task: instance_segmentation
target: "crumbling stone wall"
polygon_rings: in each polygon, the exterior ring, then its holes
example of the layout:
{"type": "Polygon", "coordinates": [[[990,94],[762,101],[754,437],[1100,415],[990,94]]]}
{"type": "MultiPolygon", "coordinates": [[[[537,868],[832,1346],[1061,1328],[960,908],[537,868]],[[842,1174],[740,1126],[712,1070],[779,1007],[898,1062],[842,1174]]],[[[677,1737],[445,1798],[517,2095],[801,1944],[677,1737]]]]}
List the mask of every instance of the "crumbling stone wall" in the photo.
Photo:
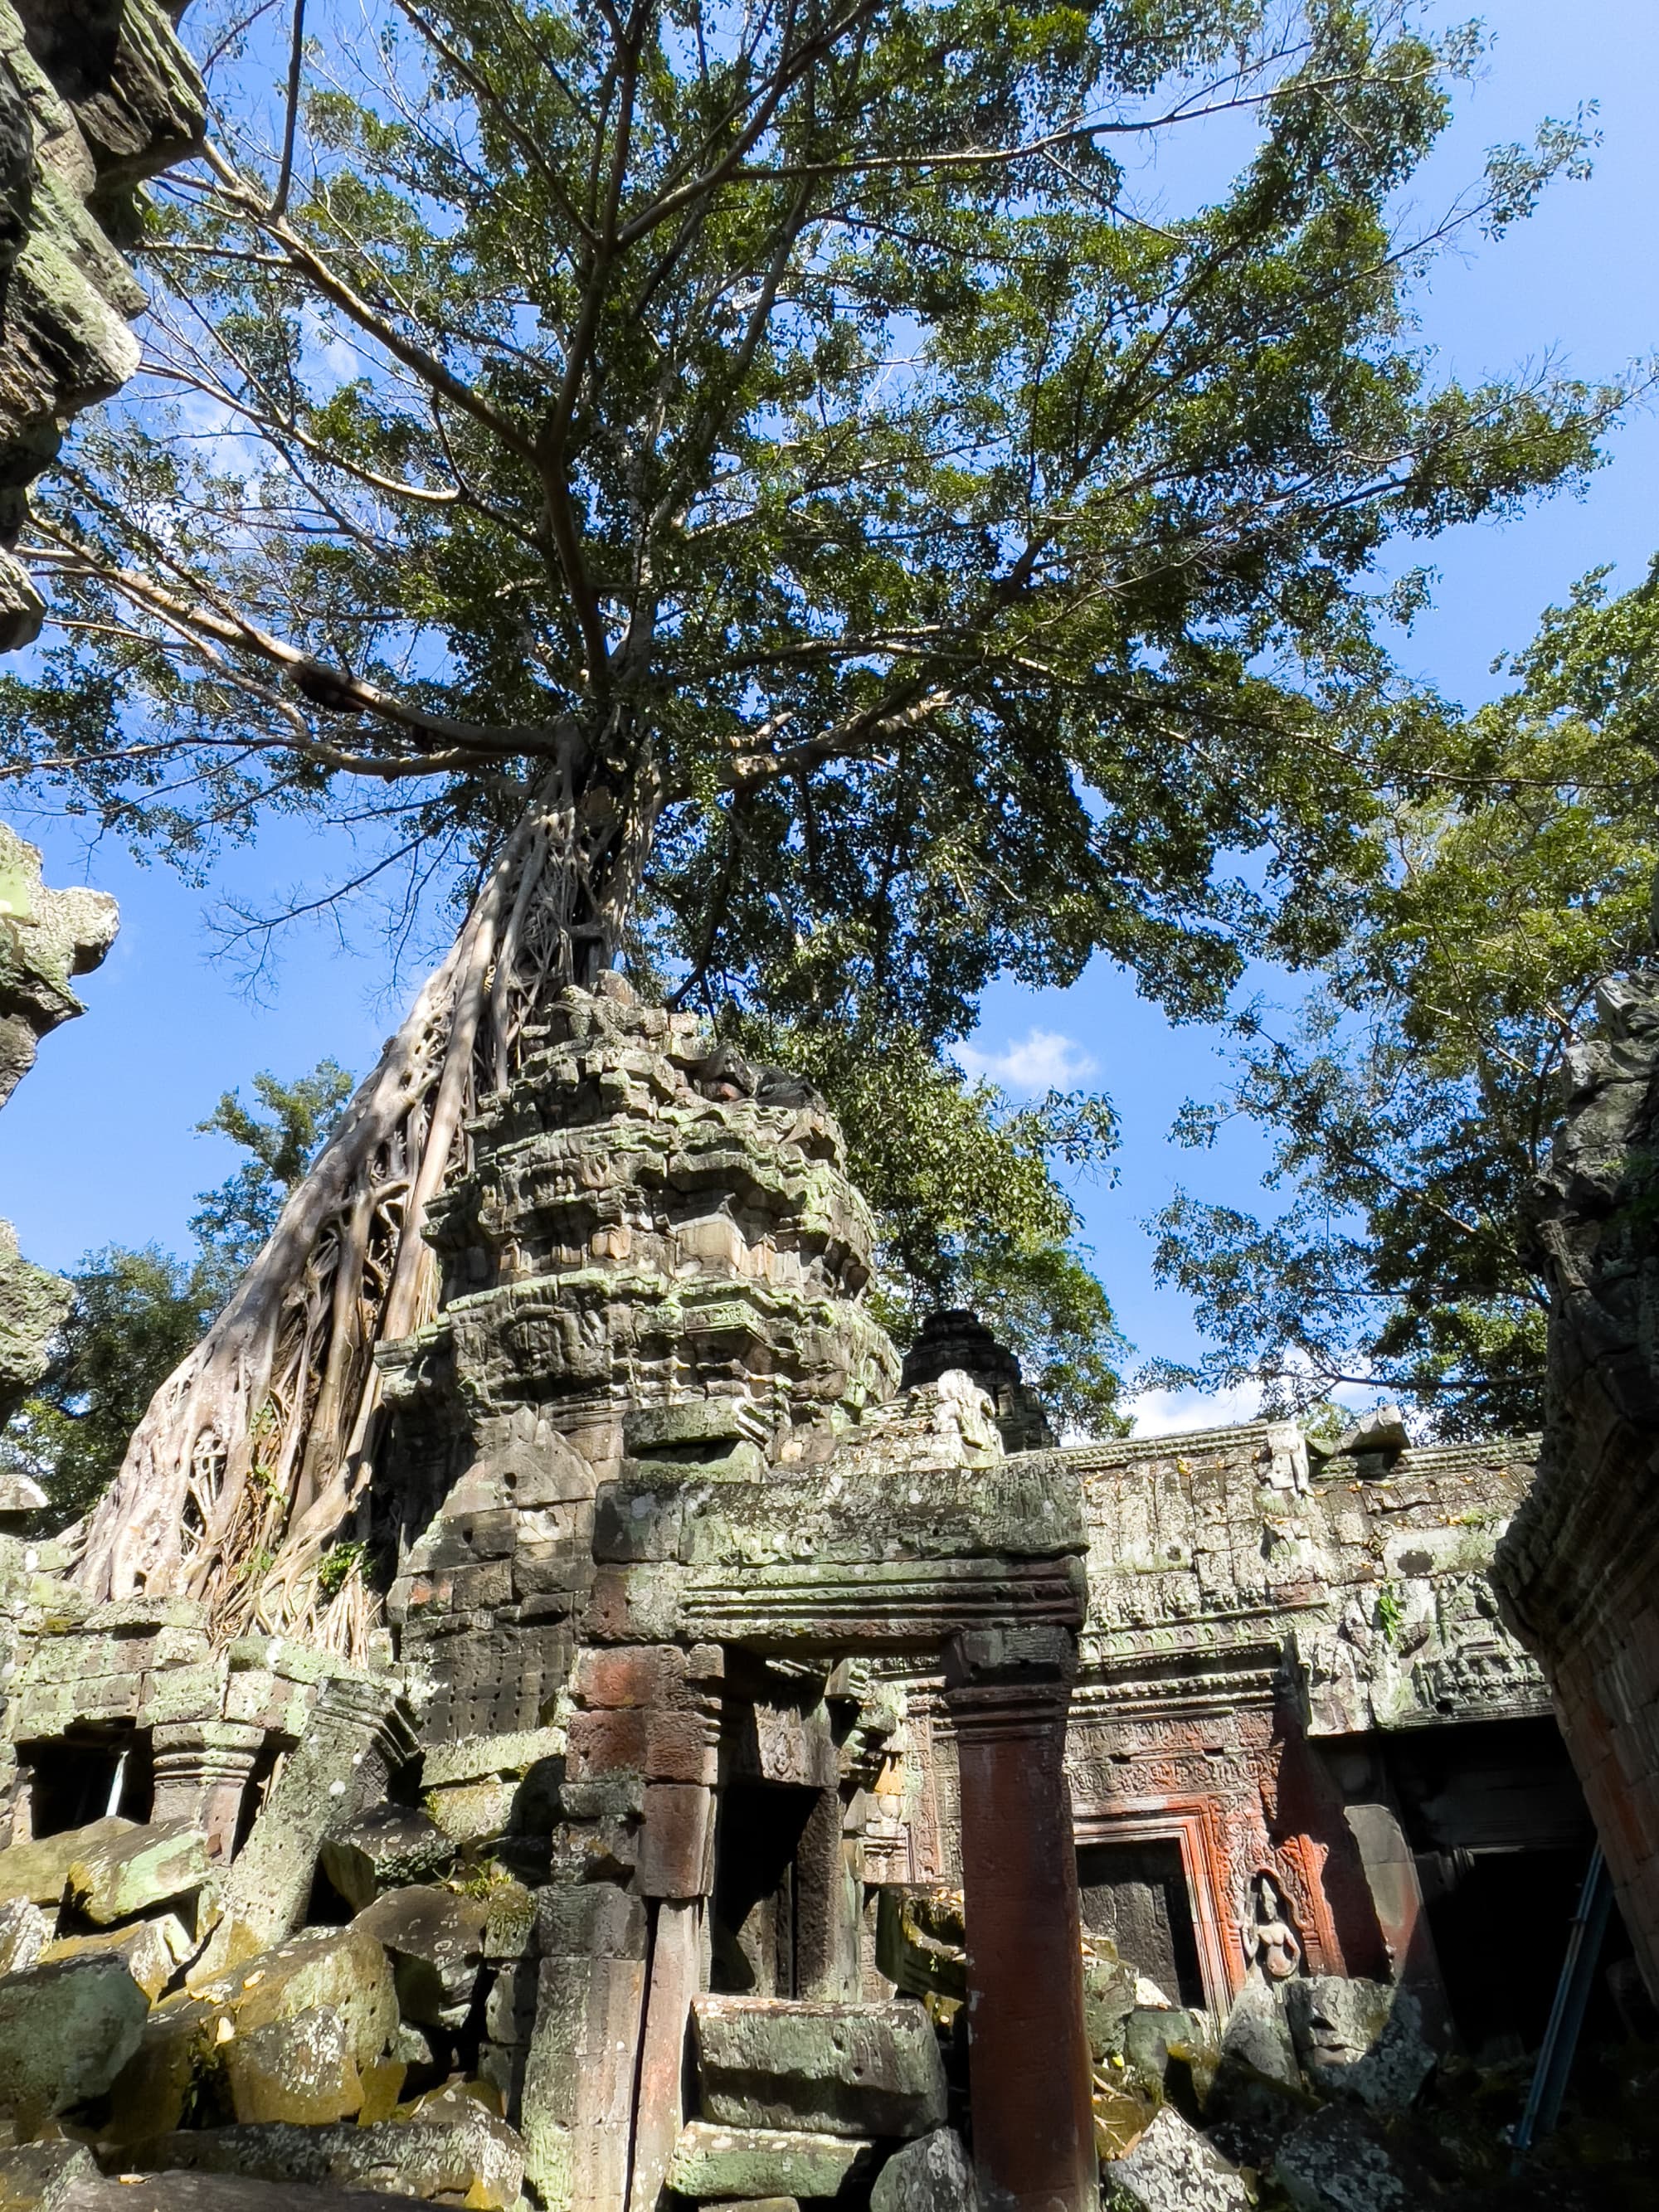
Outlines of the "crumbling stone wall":
{"type": "MultiPolygon", "coordinates": [[[[41,854],[0,823],[0,1106],[33,1063],[40,1037],[84,1010],[70,988],[70,980],[97,968],[115,935],[118,918],[114,899],[89,890],[48,890],[41,881],[41,854]]],[[[68,1308],[70,1285],[21,1259],[12,1226],[0,1220],[0,1421],[6,1420],[45,1372],[49,1341],[68,1308]]]]}
{"type": "Polygon", "coordinates": [[[1596,1035],[1573,1056],[1566,1122],[1535,1202],[1536,1231],[1552,1291],[1546,1424],[1534,1483],[1498,1549],[1496,1577],[1512,1622],[1547,1670],[1562,1728],[1584,1786],[1650,1991],[1659,2000],[1659,976],[1651,972],[1601,989],[1596,1035]]]}
{"type": "Polygon", "coordinates": [[[146,298],[118,249],[136,233],[135,187],[201,145],[206,100],[198,72],[174,34],[171,12],[155,0],[0,0],[0,652],[26,644],[38,634],[45,610],[31,581],[11,552],[25,516],[27,486],[55,459],[67,421],[87,406],[113,396],[137,368],[140,350],[129,324],[146,298]]]}

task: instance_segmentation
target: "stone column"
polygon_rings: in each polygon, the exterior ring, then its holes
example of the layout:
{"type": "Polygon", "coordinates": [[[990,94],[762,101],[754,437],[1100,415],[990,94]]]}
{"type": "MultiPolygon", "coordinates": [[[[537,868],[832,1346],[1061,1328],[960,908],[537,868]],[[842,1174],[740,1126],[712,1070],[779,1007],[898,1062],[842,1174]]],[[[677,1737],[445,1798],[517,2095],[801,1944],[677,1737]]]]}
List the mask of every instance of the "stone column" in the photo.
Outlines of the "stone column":
{"type": "Polygon", "coordinates": [[[210,1856],[228,1858],[233,1850],[245,1793],[265,1739],[265,1731],[258,1725],[220,1722],[160,1724],[153,1731],[154,1798],[152,1817],[155,1821],[185,1820],[204,1832],[210,1856]]]}
{"type": "Polygon", "coordinates": [[[1378,1790],[1370,1801],[1348,1802],[1344,1815],[1358,1847],[1394,1978],[1418,1998],[1428,2038],[1443,2051],[1459,2048],[1457,2033],[1445,1989],[1414,1857],[1395,1807],[1378,1790]]]}
{"type": "Polygon", "coordinates": [[[1064,1628],[963,1632],[945,1651],[945,1701],[958,1741],[969,1984],[969,2073],[976,2177],[984,2212],[1093,2212],[1099,2197],[1091,2109],[1089,2052],[1083,2008],[1079,1911],[1069,1792],[1062,1760],[1076,1639],[1064,1628]]]}
{"type": "Polygon", "coordinates": [[[192,1988],[281,1940],[301,1923],[324,1837],[384,1796],[391,1773],[418,1751],[413,1722],[395,1681],[340,1676],[323,1686],[304,1734],[288,1759],[226,1881],[225,1911],[204,1954],[186,1978],[192,1988]]]}

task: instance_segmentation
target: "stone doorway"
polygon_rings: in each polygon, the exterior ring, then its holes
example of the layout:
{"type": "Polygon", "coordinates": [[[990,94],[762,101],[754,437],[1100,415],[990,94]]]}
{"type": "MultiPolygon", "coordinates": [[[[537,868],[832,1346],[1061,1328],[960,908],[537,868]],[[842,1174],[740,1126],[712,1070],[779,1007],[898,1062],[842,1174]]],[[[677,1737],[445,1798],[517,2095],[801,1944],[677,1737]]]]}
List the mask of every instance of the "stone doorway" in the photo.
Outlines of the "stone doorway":
{"type": "Polygon", "coordinates": [[[809,1845],[825,1792],[808,1786],[744,1781],[729,1784],[722,1790],[716,1830],[715,1872],[711,1917],[711,1990],[715,1993],[789,1999],[807,1995],[814,1976],[812,1932],[824,1909],[809,1845]]]}
{"type": "Polygon", "coordinates": [[[1180,1841],[1172,1836],[1086,1844],[1078,1852],[1080,1915],[1085,1931],[1110,1939],[1121,1958],[1131,1962],[1175,2003],[1197,2008],[1206,2002],[1194,1922],[1180,1841]]]}

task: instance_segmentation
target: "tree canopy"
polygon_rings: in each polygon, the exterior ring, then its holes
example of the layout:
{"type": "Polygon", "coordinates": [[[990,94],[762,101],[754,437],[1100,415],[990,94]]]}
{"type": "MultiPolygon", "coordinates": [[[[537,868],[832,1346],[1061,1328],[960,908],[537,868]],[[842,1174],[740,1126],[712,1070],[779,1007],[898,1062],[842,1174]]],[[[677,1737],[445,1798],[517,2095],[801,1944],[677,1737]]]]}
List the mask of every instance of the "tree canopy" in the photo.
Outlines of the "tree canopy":
{"type": "Polygon", "coordinates": [[[1345,890],[1345,935],[1294,1019],[1250,1008],[1236,1024],[1243,1077],[1222,1104],[1189,1107],[1183,1128],[1190,1142],[1209,1143],[1228,1116],[1246,1115],[1274,1133],[1273,1184],[1289,1201],[1268,1218],[1179,1194],[1158,1219],[1159,1271],[1193,1294],[1212,1351],[1189,1382],[1265,1383],[1271,1405],[1304,1408],[1343,1382],[1368,1382],[1416,1404],[1433,1432],[1451,1437],[1537,1428],[1541,1414],[1547,1296],[1526,1226],[1526,1196],[1559,1124],[1572,1051],[1594,1017],[1599,988],[1652,950],[1652,890],[1659,843],[1659,566],[1641,587],[1609,600],[1602,574],[1586,578],[1510,663],[1510,689],[1451,731],[1446,763],[1455,787],[1389,811],[1374,828],[1375,867],[1345,890]]]}
{"type": "MultiPolygon", "coordinates": [[[[1524,216],[1550,175],[1583,167],[1583,129],[1548,123],[1534,149],[1499,148],[1462,200],[1419,222],[1405,196],[1479,50],[1467,30],[1427,39],[1395,0],[1110,0],[1066,8],[952,0],[291,0],[281,95],[233,23],[209,70],[216,116],[206,155],[161,189],[144,244],[157,288],[138,399],[80,428],[25,541],[58,629],[39,665],[0,686],[0,778],[192,862],[286,810],[349,832],[363,857],[322,899],[390,888],[394,933],[428,945],[434,903],[460,934],[201,1347],[156,1400],[88,1542],[95,1589],[232,1577],[276,1496],[299,1531],[261,1617],[303,1607],[315,1549],[370,1474],[378,1416],[374,1343],[417,1324],[432,1284],[418,1231],[480,1089],[507,1080],[538,998],[620,957],[678,1000],[768,1024],[826,1066],[837,1033],[942,1066],[992,975],[1065,983],[1104,952],[1179,1016],[1215,1013],[1249,953],[1306,960],[1330,945],[1318,887],[1360,865],[1387,789],[1420,772],[1434,718],[1403,716],[1379,626],[1402,602],[1378,585],[1379,553],[1582,473],[1620,397],[1551,374],[1460,384],[1415,343],[1411,288],[1440,249],[1524,216]],[[1146,185],[1149,150],[1221,117],[1249,126],[1237,173],[1208,204],[1170,210],[1146,185]]],[[[1008,1243],[1061,1337],[1085,1314],[1065,1245],[1028,1218],[1008,1243]]],[[[969,1244],[941,1216],[933,1243],[960,1273],[969,1244]]],[[[250,897],[240,926],[256,947],[274,915],[250,897]]],[[[981,1114],[988,1161],[1011,1143],[981,1114]]]]}

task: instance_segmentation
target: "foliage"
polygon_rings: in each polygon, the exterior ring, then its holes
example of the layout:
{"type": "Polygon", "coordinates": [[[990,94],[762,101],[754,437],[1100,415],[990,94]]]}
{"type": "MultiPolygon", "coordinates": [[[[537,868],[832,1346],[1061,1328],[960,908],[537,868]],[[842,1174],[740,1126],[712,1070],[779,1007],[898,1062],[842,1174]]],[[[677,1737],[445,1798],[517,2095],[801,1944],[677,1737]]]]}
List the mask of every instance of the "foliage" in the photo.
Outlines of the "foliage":
{"type": "MultiPolygon", "coordinates": [[[[1478,50],[1467,30],[1431,42],[1397,0],[295,0],[292,64],[258,44],[276,15],[198,1],[185,35],[226,38],[207,152],[156,190],[147,375],[120,409],[80,422],[22,541],[57,626],[30,669],[0,681],[0,778],[191,866],[283,811],[346,832],[365,855],[298,910],[385,890],[399,945],[428,941],[434,903],[471,913],[432,1007],[436,1052],[400,1031],[398,1066],[265,1248],[185,1378],[152,1410],[88,1554],[90,1587],[137,1573],[229,1578],[264,1407],[285,1407],[282,1462],[310,1518],[270,1599],[307,1619],[324,1501],[349,1495],[379,1333],[406,1330],[420,1307],[421,1222],[481,1072],[504,1080],[541,992],[627,957],[687,1002],[945,1062],[992,975],[1063,984],[1103,951],[1180,1016],[1216,1012],[1250,953],[1304,960],[1329,947],[1318,890],[1364,860],[1378,801],[1439,738],[1435,716],[1402,714],[1379,631],[1378,554],[1583,475],[1621,397],[1541,372],[1516,383],[1441,381],[1412,330],[1411,289],[1443,250],[1524,216],[1551,175],[1583,171],[1586,133],[1556,122],[1423,228],[1400,211],[1478,50]],[[1168,137],[1226,116],[1249,135],[1239,172],[1210,204],[1170,211],[1137,181],[1168,137]],[[279,1331],[295,1295],[339,1280],[297,1344],[279,1331]]],[[[1032,1200],[982,1224],[1012,1238],[1048,1363],[1098,1397],[1077,1336],[1088,1317],[1041,1136],[981,1101],[985,1158],[1032,1200]]],[[[934,1158],[900,1158],[872,1113],[859,1140],[890,1158],[894,1252],[966,1267],[978,1219],[934,1158]]],[[[232,925],[258,959],[272,916],[250,896],[232,925]]]]}
{"type": "Polygon", "coordinates": [[[250,1155],[240,1168],[217,1188],[203,1194],[190,1225],[205,1259],[210,1259],[228,1291],[273,1231],[283,1200],[299,1180],[338,1119],[353,1086],[352,1076],[331,1058],[324,1058],[310,1073],[286,1085],[265,1072],[255,1075],[253,1090],[270,1114],[264,1118],[244,1104],[236,1091],[223,1093],[211,1115],[196,1126],[199,1133],[222,1133],[250,1155]]]}
{"type": "Polygon", "coordinates": [[[1055,1168],[1097,1173],[1118,1145],[1117,1117],[1104,1097],[1052,1091],[1037,1104],[1014,1109],[994,1085],[942,1063],[914,1031],[872,1040],[838,1027],[788,1027],[753,1018],[733,1029],[762,1055],[804,1073],[826,1095],[847,1136],[851,1176],[873,1207],[878,1227],[877,1311],[902,1346],[932,1310],[970,1305],[1017,1354],[1060,1430],[1096,1435],[1119,1432],[1120,1360],[1127,1351],[1106,1295],[1076,1244],[1078,1215],[1055,1168]]]}
{"type": "Polygon", "coordinates": [[[1343,1382],[1368,1382],[1416,1402],[1434,1433],[1452,1437],[1539,1425],[1547,1306],[1525,1227],[1525,1196],[1559,1124],[1569,1056],[1594,1016],[1598,988],[1650,951],[1650,895],[1659,841],[1659,566],[1640,588],[1609,600],[1601,573],[1587,578],[1510,665],[1510,689],[1455,728],[1447,752],[1457,795],[1431,787],[1378,824],[1372,872],[1328,889],[1333,911],[1346,904],[1346,933],[1297,1024],[1277,1038],[1259,1006],[1237,1022],[1243,1079],[1221,1107],[1188,1107],[1182,1127],[1189,1142],[1209,1143],[1228,1117],[1243,1115],[1274,1132],[1273,1188],[1289,1190],[1288,1206],[1268,1220],[1179,1194],[1156,1222],[1159,1273],[1193,1294],[1213,1348],[1200,1373],[1212,1386],[1257,1379],[1275,1405],[1307,1405],[1343,1382]]]}
{"type": "Polygon", "coordinates": [[[39,669],[0,686],[3,774],[191,862],[276,810],[314,813],[380,842],[354,887],[405,878],[398,927],[432,887],[465,893],[550,760],[571,763],[591,813],[652,817],[638,898],[635,942],[696,994],[823,1021],[842,1008],[934,1043],[963,1034],[989,974],[1063,982],[1103,949],[1182,1012],[1217,1009],[1241,959],[1347,851],[1370,807],[1384,661],[1373,636],[1372,560],[1388,538],[1504,511],[1531,489],[1581,472],[1616,396],[1559,380],[1434,386],[1411,335],[1410,283],[1449,243],[1525,215],[1548,175],[1583,169],[1585,133],[1564,123],[1492,155],[1484,183],[1420,233],[1391,220],[1476,52],[1466,30],[1430,45],[1389,1],[1113,0],[1060,10],[973,0],[849,0],[839,12],[653,0],[375,0],[368,11],[312,0],[291,112],[270,112],[264,52],[229,38],[208,159],[161,188],[149,242],[157,301],[135,403],[79,428],[28,543],[61,628],[39,669]],[[1172,216],[1133,181],[1145,150],[1219,113],[1255,123],[1250,157],[1215,204],[1172,216]],[[1219,863],[1239,851],[1261,857],[1253,888],[1219,863]]]}
{"type": "Polygon", "coordinates": [[[191,1224],[197,1246],[191,1259],[179,1258],[153,1243],[136,1250],[113,1245],[88,1255],[72,1278],[76,1297],[52,1348],[52,1364],[38,1390],[0,1434],[0,1460],[39,1480],[46,1492],[54,1525],[84,1513],[105,1492],[154,1393],[198,1341],[274,1218],[286,1191],[300,1179],[338,1113],[351,1079],[327,1059],[308,1074],[288,1085],[262,1072],[253,1085],[271,1118],[258,1118],[228,1091],[198,1130],[226,1134],[252,1155],[224,1183],[202,1195],[191,1224]]]}
{"type": "Polygon", "coordinates": [[[136,1250],[112,1245],[88,1255],[74,1276],[75,1298],[52,1348],[52,1364],[34,1395],[20,1407],[0,1436],[0,1462],[33,1478],[46,1492],[53,1526],[75,1519],[100,1498],[121,1462],[131,1434],[155,1389],[196,1342],[210,1319],[216,1302],[216,1275],[206,1260],[184,1261],[152,1244],[136,1250]]]}

